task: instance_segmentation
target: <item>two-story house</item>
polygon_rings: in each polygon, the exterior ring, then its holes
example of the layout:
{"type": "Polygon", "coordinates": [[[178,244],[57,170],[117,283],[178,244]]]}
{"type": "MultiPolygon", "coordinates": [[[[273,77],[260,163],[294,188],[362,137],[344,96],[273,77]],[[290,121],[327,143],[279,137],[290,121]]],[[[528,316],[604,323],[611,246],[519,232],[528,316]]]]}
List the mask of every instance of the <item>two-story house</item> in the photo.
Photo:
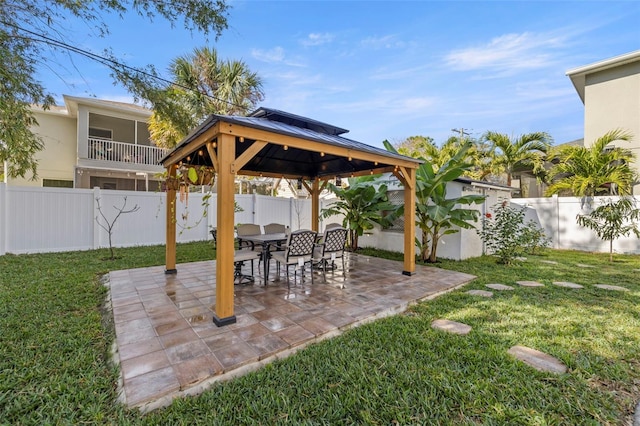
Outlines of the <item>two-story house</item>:
{"type": "Polygon", "coordinates": [[[44,143],[44,149],[35,155],[38,161],[38,178],[32,181],[28,175],[25,179],[8,179],[8,185],[84,188],[99,187],[103,189],[154,191],[158,189],[163,179],[157,176],[165,170],[159,165],[159,161],[168,151],[155,146],[150,138],[147,122],[152,112],[138,105],[90,98],[74,97],[64,95],[64,106],[54,106],[47,110],[37,107],[32,108],[38,124],[33,131],[41,137],[44,143]]]}
{"type": "MultiPolygon", "coordinates": [[[[612,130],[621,129],[631,133],[632,137],[630,143],[622,142],[615,144],[636,154],[635,167],[640,175],[640,50],[569,70],[566,74],[571,80],[584,106],[584,144],[588,147],[597,139],[612,130]]],[[[634,194],[640,194],[640,185],[635,185],[634,194]]]]}

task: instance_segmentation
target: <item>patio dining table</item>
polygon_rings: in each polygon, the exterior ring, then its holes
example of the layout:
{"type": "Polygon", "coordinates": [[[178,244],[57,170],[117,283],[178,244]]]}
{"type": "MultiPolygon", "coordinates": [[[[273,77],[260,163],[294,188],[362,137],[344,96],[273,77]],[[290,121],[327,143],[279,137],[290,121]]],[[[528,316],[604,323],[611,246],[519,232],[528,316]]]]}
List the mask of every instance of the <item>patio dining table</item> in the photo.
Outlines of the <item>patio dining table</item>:
{"type": "Polygon", "coordinates": [[[273,234],[268,234],[246,235],[241,237],[242,240],[251,242],[255,245],[259,245],[262,247],[261,258],[263,263],[264,285],[267,286],[269,267],[268,263],[270,256],[270,246],[275,244],[279,245],[287,241],[288,237],[287,233],[271,233],[273,234]]]}

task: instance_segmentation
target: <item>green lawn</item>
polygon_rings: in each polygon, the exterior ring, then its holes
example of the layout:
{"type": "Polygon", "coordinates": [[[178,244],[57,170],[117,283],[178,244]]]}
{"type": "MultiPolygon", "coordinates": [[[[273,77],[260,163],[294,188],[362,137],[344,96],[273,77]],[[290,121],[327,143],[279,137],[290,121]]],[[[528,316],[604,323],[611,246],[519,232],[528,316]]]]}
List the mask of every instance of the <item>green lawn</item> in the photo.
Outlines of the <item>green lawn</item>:
{"type": "MultiPolygon", "coordinates": [[[[612,265],[606,255],[554,250],[512,266],[499,266],[489,257],[457,262],[444,261],[436,266],[474,274],[479,277],[464,288],[413,307],[410,312],[371,323],[309,347],[288,358],[240,378],[217,385],[200,396],[177,400],[170,406],[144,415],[115,403],[118,372],[108,361],[114,332],[103,309],[106,292],[99,279],[106,271],[164,264],[164,247],[142,247],[116,250],[117,261],[106,261],[107,251],[96,251],[0,257],[0,424],[279,424],[622,424],[628,422],[636,402],[640,399],[640,285],[638,275],[640,256],[618,256],[612,265]],[[511,358],[506,352],[514,344],[530,346],[559,358],[570,368],[564,376],[538,372],[511,358]],[[451,335],[431,329],[430,324],[437,317],[460,321],[474,327],[468,336],[451,335]],[[482,289],[488,282],[515,285],[515,291],[496,292],[492,299],[468,296],[465,290],[482,289]],[[586,286],[581,291],[549,285],[553,281],[572,281],[586,286]],[[600,283],[626,286],[630,292],[604,291],[593,286],[600,283]],[[517,287],[515,280],[535,280],[547,284],[542,288],[517,287]],[[592,268],[577,268],[578,263],[596,266],[592,268]],[[557,266],[539,260],[557,260],[557,266]]],[[[178,245],[178,262],[212,259],[214,252],[207,242],[178,245]]],[[[375,251],[369,254],[401,259],[401,254],[375,251]]]]}

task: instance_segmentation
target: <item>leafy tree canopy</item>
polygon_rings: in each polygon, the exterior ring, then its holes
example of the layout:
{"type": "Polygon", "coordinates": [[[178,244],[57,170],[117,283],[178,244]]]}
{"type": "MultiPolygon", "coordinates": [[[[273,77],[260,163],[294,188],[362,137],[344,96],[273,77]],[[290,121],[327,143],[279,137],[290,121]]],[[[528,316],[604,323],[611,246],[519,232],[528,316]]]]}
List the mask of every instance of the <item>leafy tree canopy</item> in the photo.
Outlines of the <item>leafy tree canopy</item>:
{"type": "MultiPolygon", "coordinates": [[[[30,108],[33,103],[47,108],[54,103],[54,98],[35,76],[39,68],[48,67],[55,70],[56,64],[51,62],[55,52],[69,55],[73,52],[82,53],[68,36],[67,17],[71,15],[87,24],[87,28],[101,36],[108,35],[109,29],[104,17],[111,13],[122,14],[131,10],[152,20],[158,17],[168,20],[172,24],[182,23],[186,29],[219,36],[228,26],[227,22],[228,6],[224,0],[207,1],[191,0],[120,0],[98,1],[94,0],[80,1],[58,0],[50,1],[28,0],[6,0],[0,2],[0,107],[0,161],[8,160],[10,177],[25,176],[28,172],[37,177],[37,164],[33,155],[43,148],[42,141],[32,133],[31,128],[36,122],[30,108]]],[[[91,55],[113,70],[113,76],[122,81],[145,79],[151,79],[156,74],[150,65],[143,74],[121,63],[107,49],[101,56],[91,55]]]]}
{"type": "Polygon", "coordinates": [[[491,149],[494,153],[493,164],[495,170],[506,174],[507,181],[507,185],[511,187],[511,182],[515,172],[519,170],[531,171],[535,174],[540,173],[543,169],[545,156],[552,142],[551,136],[545,132],[537,132],[524,134],[512,139],[508,135],[499,133],[492,131],[488,131],[482,138],[491,143],[491,149]]]}
{"type": "Polygon", "coordinates": [[[632,138],[630,134],[621,130],[616,130],[607,133],[598,139],[589,147],[569,145],[558,146],[549,154],[548,158],[554,165],[550,170],[548,174],[550,185],[545,195],[559,194],[564,195],[572,195],[580,197],[612,194],[623,195],[630,195],[637,177],[630,165],[635,159],[635,155],[630,151],[618,146],[610,147],[616,141],[628,141],[632,138]]]}
{"type": "Polygon", "coordinates": [[[216,49],[205,47],[195,49],[192,54],[179,57],[173,60],[170,66],[170,71],[174,84],[168,88],[159,87],[148,79],[142,80],[129,79],[129,90],[152,103],[155,109],[149,124],[151,137],[157,145],[168,148],[172,148],[207,116],[211,114],[240,115],[245,114],[255,107],[264,97],[261,80],[257,73],[251,72],[245,62],[219,59],[216,49]]]}

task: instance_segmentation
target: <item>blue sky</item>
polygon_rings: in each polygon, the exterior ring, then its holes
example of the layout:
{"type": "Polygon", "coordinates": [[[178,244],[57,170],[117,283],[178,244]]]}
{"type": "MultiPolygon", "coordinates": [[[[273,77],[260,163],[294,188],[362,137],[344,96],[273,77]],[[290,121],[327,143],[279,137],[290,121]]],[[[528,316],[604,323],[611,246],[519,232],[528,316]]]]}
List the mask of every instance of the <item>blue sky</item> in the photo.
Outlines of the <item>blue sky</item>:
{"type": "MultiPolygon", "coordinates": [[[[343,136],[378,147],[386,139],[396,143],[412,135],[430,136],[440,144],[460,128],[479,138],[487,129],[513,135],[547,130],[558,144],[583,137],[583,106],[565,71],[640,49],[640,1],[631,1],[293,1],[231,1],[229,27],[217,41],[170,26],[160,19],[152,23],[134,15],[106,17],[112,33],[103,39],[88,34],[86,25],[69,21],[70,35],[77,46],[96,52],[108,47],[131,66],[155,65],[164,75],[170,60],[207,44],[216,48],[221,58],[245,61],[263,79],[265,98],[261,106],[283,110],[351,130],[343,136]]],[[[127,91],[114,85],[107,69],[77,57],[74,65],[40,73],[45,86],[57,95],[95,96],[105,99],[131,101],[127,91]]]]}

